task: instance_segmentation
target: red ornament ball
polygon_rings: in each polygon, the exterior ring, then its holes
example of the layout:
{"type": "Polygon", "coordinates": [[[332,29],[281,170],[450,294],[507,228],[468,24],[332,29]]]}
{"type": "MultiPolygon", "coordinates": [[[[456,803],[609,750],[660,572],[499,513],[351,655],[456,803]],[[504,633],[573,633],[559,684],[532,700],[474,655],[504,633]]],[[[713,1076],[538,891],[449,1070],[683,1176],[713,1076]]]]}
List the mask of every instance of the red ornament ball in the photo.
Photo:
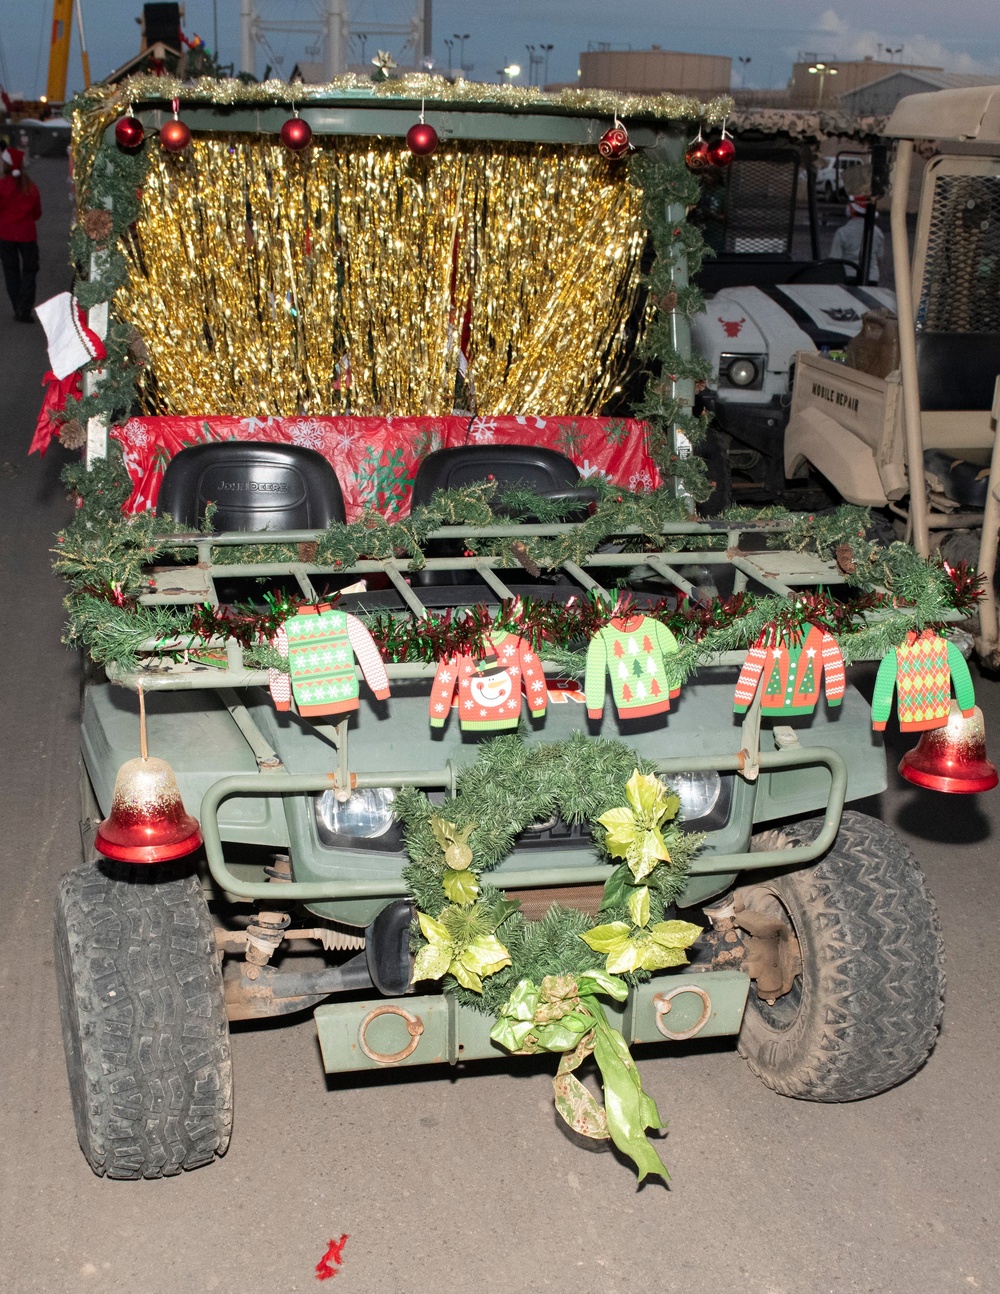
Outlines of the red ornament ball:
{"type": "Polygon", "coordinates": [[[735,155],[735,146],[733,142],[727,135],[712,145],[709,151],[709,156],[711,164],[717,167],[726,167],[731,163],[735,155]]]}
{"type": "Polygon", "coordinates": [[[688,147],[685,156],[686,163],[691,170],[701,170],[710,165],[710,149],[706,140],[699,138],[688,147]]]}
{"type": "Polygon", "coordinates": [[[421,122],[412,126],[406,134],[406,144],[411,153],[420,156],[432,155],[438,145],[439,138],[434,126],[421,122]]]}
{"type": "Polygon", "coordinates": [[[292,151],[296,152],[301,151],[309,146],[312,136],[312,130],[309,124],[300,117],[292,117],[284,122],[280,131],[281,142],[292,151]]]}
{"type": "Polygon", "coordinates": [[[601,156],[609,160],[619,160],[629,152],[630,142],[625,126],[618,124],[603,134],[598,144],[598,150],[601,156]]]}
{"type": "Polygon", "coordinates": [[[177,119],[170,119],[163,124],[160,129],[160,141],[163,148],[168,152],[178,154],[184,151],[191,144],[191,131],[184,122],[177,119]]]}
{"type": "Polygon", "coordinates": [[[138,149],[143,143],[145,135],[144,125],[134,116],[128,116],[118,120],[115,126],[115,136],[117,145],[122,149],[129,151],[138,149]]]}

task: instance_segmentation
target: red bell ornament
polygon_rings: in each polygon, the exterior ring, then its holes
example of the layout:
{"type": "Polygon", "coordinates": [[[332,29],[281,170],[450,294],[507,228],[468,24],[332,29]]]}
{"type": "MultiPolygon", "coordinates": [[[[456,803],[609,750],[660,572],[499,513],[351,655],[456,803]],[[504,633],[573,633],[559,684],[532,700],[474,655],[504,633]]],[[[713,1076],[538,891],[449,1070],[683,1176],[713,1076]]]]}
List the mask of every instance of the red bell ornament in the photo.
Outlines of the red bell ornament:
{"type": "Polygon", "coordinates": [[[622,123],[616,120],[615,125],[607,130],[602,136],[598,144],[598,150],[601,156],[609,160],[618,160],[626,156],[630,148],[630,143],[627,131],[622,123]]]}
{"type": "Polygon", "coordinates": [[[115,126],[115,137],[117,145],[124,151],[136,151],[142,144],[145,137],[145,130],[142,122],[130,115],[118,120],[115,126]]]}
{"type": "Polygon", "coordinates": [[[964,717],[956,701],[952,700],[948,720],[944,726],[923,733],[916,747],[904,755],[898,767],[901,776],[913,784],[926,789],[949,793],[967,794],[987,791],[995,788],[1000,780],[997,769],[986,757],[983,715],[977,706],[970,717],[964,717]]]}
{"type": "Polygon", "coordinates": [[[125,762],[118,771],[110,816],[100,823],[95,841],[95,849],[108,858],[126,863],[153,864],[181,857],[193,851],[203,842],[198,820],[186,813],[173,770],[167,762],[156,758],[137,758],[125,762]]]}
{"type": "Polygon", "coordinates": [[[187,125],[178,119],[174,118],[164,123],[160,129],[160,141],[163,148],[168,152],[178,154],[184,151],[191,143],[191,132],[187,125]]]}
{"type": "Polygon", "coordinates": [[[406,137],[406,143],[410,152],[418,156],[426,156],[432,154],[438,146],[439,138],[436,129],[422,120],[418,123],[413,125],[408,131],[406,137]]]}
{"type": "Polygon", "coordinates": [[[731,137],[724,132],[722,138],[710,147],[708,151],[709,159],[711,165],[722,168],[729,166],[735,155],[735,146],[731,137]]]}
{"type": "Polygon", "coordinates": [[[282,143],[293,152],[299,152],[308,147],[312,138],[312,130],[309,124],[300,117],[296,115],[283,123],[280,132],[280,138],[282,143]]]}

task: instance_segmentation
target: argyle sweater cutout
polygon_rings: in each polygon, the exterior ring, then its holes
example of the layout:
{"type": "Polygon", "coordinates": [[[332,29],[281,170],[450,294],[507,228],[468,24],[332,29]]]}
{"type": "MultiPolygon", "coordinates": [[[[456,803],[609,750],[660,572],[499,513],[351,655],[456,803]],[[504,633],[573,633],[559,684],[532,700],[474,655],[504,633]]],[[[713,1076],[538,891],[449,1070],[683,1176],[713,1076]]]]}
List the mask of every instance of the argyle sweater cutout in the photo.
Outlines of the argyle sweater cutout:
{"type": "Polygon", "coordinates": [[[678,651],[677,640],[668,628],[651,617],[633,615],[614,619],[594,635],[587,652],[585,679],[585,696],[589,719],[600,719],[603,713],[606,687],[605,676],[610,675],[613,699],[619,716],[628,719],[641,718],[666,712],[681,690],[671,673],[669,658],[678,651]]]}
{"type": "Polygon", "coordinates": [[[306,717],[348,713],[359,708],[359,689],[355,666],[355,658],[376,698],[382,701],[389,696],[389,682],[380,654],[368,631],[354,616],[324,603],[300,608],[296,615],[286,620],[271,642],[289,661],[289,677],[276,670],[268,671],[271,694],[277,710],[288,710],[293,695],[300,714],[306,717]]]}
{"type": "Polygon", "coordinates": [[[956,700],[964,716],[969,718],[975,707],[974,689],[968,666],[957,646],[932,630],[924,630],[919,636],[911,630],[905,642],[884,657],[877,672],[872,704],[873,728],[884,730],[891,710],[893,691],[895,687],[900,730],[905,731],[925,731],[945,726],[950,712],[951,688],[953,683],[956,700]]]}
{"type": "Polygon", "coordinates": [[[430,725],[435,728],[444,726],[457,690],[460,728],[464,731],[493,731],[517,728],[520,719],[522,688],[532,716],[536,718],[545,714],[547,703],[547,693],[542,663],[527,641],[511,633],[487,641],[486,648],[492,648],[492,654],[482,658],[465,653],[452,654],[439,661],[429,701],[430,725]]]}
{"type": "Polygon", "coordinates": [[[830,706],[838,706],[842,701],[846,683],[842,653],[831,633],[811,624],[798,640],[776,635],[774,630],[765,631],[749,651],[739,676],[734,695],[735,713],[745,713],[763,679],[762,712],[787,716],[812,714],[819,699],[821,680],[825,685],[826,700],[830,706]]]}

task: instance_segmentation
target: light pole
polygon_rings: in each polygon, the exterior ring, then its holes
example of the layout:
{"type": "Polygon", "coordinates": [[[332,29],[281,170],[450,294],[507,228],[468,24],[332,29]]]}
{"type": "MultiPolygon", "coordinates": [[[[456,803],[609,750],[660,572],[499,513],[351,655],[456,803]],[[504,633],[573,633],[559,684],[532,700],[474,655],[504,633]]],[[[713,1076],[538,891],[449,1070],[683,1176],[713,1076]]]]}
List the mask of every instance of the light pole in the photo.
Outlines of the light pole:
{"type": "Polygon", "coordinates": [[[448,52],[448,72],[452,72],[452,53],[455,41],[452,39],[445,38],[444,43],[448,52]]]}
{"type": "Polygon", "coordinates": [[[818,62],[808,67],[808,73],[818,75],[819,79],[818,86],[817,107],[822,107],[825,79],[828,76],[834,76],[838,74],[838,69],[822,62],[818,62]]]}
{"type": "Polygon", "coordinates": [[[529,86],[533,86],[536,61],[541,61],[540,56],[536,55],[536,46],[529,44],[524,46],[529,54],[529,86]]]}
{"type": "Polygon", "coordinates": [[[895,48],[886,47],[885,50],[886,55],[892,60],[895,55],[899,55],[903,52],[904,46],[894,47],[895,48]]]}
{"type": "Polygon", "coordinates": [[[543,87],[548,83],[549,77],[549,57],[555,46],[551,43],[538,45],[540,50],[544,56],[543,87]]]}
{"type": "Polygon", "coordinates": [[[745,89],[745,85],[746,69],[752,60],[750,56],[738,56],[738,61],[741,66],[741,89],[745,89]]]}
{"type": "Polygon", "coordinates": [[[459,63],[460,69],[463,73],[468,70],[465,65],[464,54],[464,43],[470,38],[470,33],[461,34],[457,33],[453,33],[453,38],[460,42],[460,46],[459,63]]]}
{"type": "Polygon", "coordinates": [[[356,32],[355,34],[360,44],[361,53],[360,54],[360,62],[363,66],[365,63],[365,58],[366,44],[368,37],[368,33],[360,32],[356,32]]]}

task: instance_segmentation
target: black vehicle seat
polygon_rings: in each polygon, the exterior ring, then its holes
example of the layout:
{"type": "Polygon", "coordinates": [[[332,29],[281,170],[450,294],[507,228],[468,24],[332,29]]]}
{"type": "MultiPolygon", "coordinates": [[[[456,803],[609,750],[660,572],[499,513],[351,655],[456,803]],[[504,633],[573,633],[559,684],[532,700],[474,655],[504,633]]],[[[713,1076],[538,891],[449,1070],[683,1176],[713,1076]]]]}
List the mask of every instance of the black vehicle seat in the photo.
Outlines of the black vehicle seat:
{"type": "Polygon", "coordinates": [[[340,484],[332,465],[317,451],[297,445],[229,441],[195,446],[181,450],[166,467],[156,509],[173,517],[180,527],[200,528],[209,501],[217,505],[212,524],[216,532],[312,529],[323,529],[335,522],[344,522],[346,517],[340,484]]]}
{"type": "Polygon", "coordinates": [[[551,449],[527,444],[487,444],[443,449],[432,452],[420,464],[413,486],[413,507],[428,504],[435,491],[457,489],[493,478],[501,488],[527,488],[541,494],[570,490],[580,484],[580,472],[569,458],[551,449]]]}
{"type": "MultiPolygon", "coordinates": [[[[556,499],[581,485],[579,469],[565,456],[548,448],[525,444],[487,444],[455,447],[433,451],[420,463],[413,487],[412,504],[414,508],[428,504],[436,491],[460,488],[491,479],[497,483],[500,492],[510,488],[525,488],[556,499]]],[[[424,585],[475,583],[479,580],[472,571],[423,571],[414,573],[414,582],[424,585]]],[[[428,557],[456,557],[462,555],[462,545],[459,541],[438,540],[428,542],[425,550],[428,557]]],[[[504,515],[503,505],[497,501],[493,506],[496,513],[504,515]]]]}

